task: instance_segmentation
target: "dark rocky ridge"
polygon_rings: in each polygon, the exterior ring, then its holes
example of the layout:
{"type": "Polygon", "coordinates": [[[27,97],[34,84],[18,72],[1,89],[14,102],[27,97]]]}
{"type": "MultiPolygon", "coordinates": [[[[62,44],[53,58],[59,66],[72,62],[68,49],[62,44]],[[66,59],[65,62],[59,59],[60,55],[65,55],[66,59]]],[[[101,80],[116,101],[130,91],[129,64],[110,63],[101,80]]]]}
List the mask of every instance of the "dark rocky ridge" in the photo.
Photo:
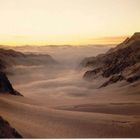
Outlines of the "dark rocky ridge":
{"type": "Polygon", "coordinates": [[[109,85],[110,84],[117,83],[115,82],[121,81],[125,79],[122,75],[116,75],[118,76],[113,76],[107,81],[100,86],[101,87],[105,87],[109,85]]]}
{"type": "Polygon", "coordinates": [[[11,127],[9,123],[6,121],[0,116],[0,138],[22,138],[22,137],[15,129],[11,127]]]}
{"type": "Polygon", "coordinates": [[[7,94],[6,93],[14,95],[18,95],[23,96],[21,94],[12,87],[12,85],[8,79],[5,73],[1,72],[0,73],[0,93],[1,93],[5,94],[3,93],[7,94]]]}
{"type": "Polygon", "coordinates": [[[114,83],[120,80],[116,80],[113,82],[114,80],[111,79],[119,79],[120,75],[124,78],[121,78],[121,80],[127,80],[125,81],[129,82],[133,82],[139,80],[140,74],[140,33],[135,33],[131,38],[127,38],[125,41],[114,48],[110,49],[107,53],[99,55],[95,57],[92,57],[84,59],[81,63],[84,67],[92,67],[92,70],[87,71],[84,75],[84,78],[88,80],[91,80],[99,76],[102,76],[106,78],[110,78],[108,82],[107,80],[107,83],[102,85],[101,88],[102,86],[106,86],[110,83],[114,83]]]}

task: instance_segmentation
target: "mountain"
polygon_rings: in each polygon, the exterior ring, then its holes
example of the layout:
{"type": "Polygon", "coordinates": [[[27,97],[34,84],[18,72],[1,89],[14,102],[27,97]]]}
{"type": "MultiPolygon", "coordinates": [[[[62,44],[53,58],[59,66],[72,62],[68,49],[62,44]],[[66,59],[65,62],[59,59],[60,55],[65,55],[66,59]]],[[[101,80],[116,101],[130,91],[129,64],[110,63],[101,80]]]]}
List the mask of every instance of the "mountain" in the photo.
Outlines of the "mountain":
{"type": "Polygon", "coordinates": [[[84,78],[88,80],[92,80],[101,76],[105,78],[110,78],[100,87],[106,86],[110,84],[115,83],[118,81],[125,80],[128,82],[134,82],[140,79],[140,33],[135,33],[131,38],[127,38],[125,41],[118,45],[114,48],[110,49],[107,53],[99,55],[95,57],[90,57],[83,60],[80,65],[84,67],[88,67],[92,68],[86,72],[85,71],[84,78]]]}
{"type": "Polygon", "coordinates": [[[22,137],[15,129],[10,126],[10,124],[1,117],[0,118],[0,138],[22,138],[22,137]]]}
{"type": "Polygon", "coordinates": [[[0,48],[0,70],[3,70],[7,68],[7,67],[11,67],[17,65],[27,65],[25,66],[32,65],[42,65],[57,64],[57,63],[50,55],[46,54],[33,54],[31,53],[27,54],[23,53],[10,49],[6,49],[0,48]]]}

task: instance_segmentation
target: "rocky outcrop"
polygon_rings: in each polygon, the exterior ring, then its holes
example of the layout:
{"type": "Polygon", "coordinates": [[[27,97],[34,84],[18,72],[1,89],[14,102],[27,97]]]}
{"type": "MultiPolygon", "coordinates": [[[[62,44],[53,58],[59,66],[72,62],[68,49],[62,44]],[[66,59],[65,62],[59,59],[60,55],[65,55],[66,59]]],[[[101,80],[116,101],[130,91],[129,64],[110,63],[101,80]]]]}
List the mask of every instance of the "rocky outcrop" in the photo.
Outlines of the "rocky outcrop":
{"type": "Polygon", "coordinates": [[[122,75],[116,75],[114,76],[113,76],[107,81],[102,85],[99,87],[105,87],[109,85],[110,84],[117,83],[115,82],[121,81],[125,79],[122,75]]]}
{"type": "Polygon", "coordinates": [[[0,73],[0,93],[8,93],[14,95],[18,95],[22,96],[19,92],[15,90],[12,86],[5,73],[1,72],[0,73]]]}
{"type": "Polygon", "coordinates": [[[5,69],[9,66],[11,65],[9,64],[8,64],[7,60],[10,54],[10,57],[14,57],[22,55],[22,54],[19,53],[11,50],[8,50],[0,49],[0,95],[1,93],[3,94],[7,94],[18,95],[22,96],[21,94],[12,87],[12,85],[9,80],[5,73],[5,69]]]}
{"type": "Polygon", "coordinates": [[[133,76],[128,78],[127,81],[131,83],[136,82],[134,81],[140,80],[140,75],[135,75],[133,76]]]}
{"type": "Polygon", "coordinates": [[[0,118],[0,138],[22,138],[22,137],[15,129],[10,126],[10,124],[1,117],[0,118]]]}
{"type": "Polygon", "coordinates": [[[92,79],[98,77],[98,76],[100,73],[102,69],[100,68],[95,68],[97,69],[90,70],[86,72],[85,73],[83,77],[83,78],[87,80],[91,80],[92,82],[92,79]]]}
{"type": "MultiPolygon", "coordinates": [[[[98,76],[96,75],[102,76],[106,78],[110,77],[110,80],[105,83],[105,85],[119,81],[120,80],[116,80],[114,81],[114,75],[120,75],[123,77],[125,77],[126,81],[130,82],[139,80],[140,72],[140,65],[137,64],[140,64],[140,33],[135,33],[131,38],[127,38],[125,41],[114,48],[109,50],[107,53],[100,55],[99,55],[96,57],[87,58],[80,64],[84,64],[84,67],[91,67],[94,69],[89,71],[88,71],[84,74],[84,78],[87,79],[93,79],[98,76]],[[129,73],[128,75],[128,71],[132,73],[131,74],[129,73]],[[132,79],[134,79],[136,80],[132,80],[132,79]],[[113,80],[114,82],[112,82],[113,80]],[[131,78],[130,77],[131,75],[131,78]]],[[[115,79],[120,77],[118,76],[115,79]]]]}

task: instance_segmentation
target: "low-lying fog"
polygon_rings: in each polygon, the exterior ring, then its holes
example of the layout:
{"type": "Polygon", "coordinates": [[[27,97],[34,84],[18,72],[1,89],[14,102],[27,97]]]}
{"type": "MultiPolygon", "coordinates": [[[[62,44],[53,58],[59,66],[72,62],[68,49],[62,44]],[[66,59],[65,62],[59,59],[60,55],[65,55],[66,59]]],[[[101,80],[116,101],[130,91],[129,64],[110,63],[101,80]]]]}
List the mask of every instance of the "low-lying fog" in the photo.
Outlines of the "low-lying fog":
{"type": "Polygon", "coordinates": [[[39,54],[41,53],[46,54],[46,53],[50,55],[56,60],[59,62],[68,66],[69,64],[73,64],[78,65],[78,64],[82,59],[86,57],[95,56],[101,53],[105,53],[109,48],[114,47],[114,45],[95,45],[79,46],[72,46],[66,45],[58,46],[53,45],[51,46],[26,46],[16,47],[12,47],[12,49],[16,49],[15,50],[27,53],[31,53],[30,52],[39,54]]]}
{"type": "Polygon", "coordinates": [[[26,138],[80,138],[117,137],[139,137],[140,120],[138,115],[140,114],[139,109],[140,108],[139,83],[131,84],[121,81],[103,88],[98,88],[108,79],[101,77],[96,79],[91,82],[86,81],[82,78],[86,70],[77,69],[80,61],[86,57],[93,56],[102,53],[104,53],[111,47],[107,46],[85,46],[81,47],[67,46],[34,47],[25,46],[23,47],[15,47],[14,49],[21,52],[41,54],[41,53],[50,55],[59,63],[54,63],[50,57],[42,55],[26,55],[26,57],[14,57],[14,62],[9,57],[8,61],[12,63],[19,64],[9,69],[8,77],[15,89],[19,91],[24,97],[5,95],[1,95],[0,102],[0,113],[21,135],[26,138]]]}
{"type": "Polygon", "coordinates": [[[41,53],[45,53],[51,55],[55,60],[59,62],[59,64],[55,66],[56,65],[50,65],[46,66],[42,65],[20,66],[15,66],[12,71],[16,74],[14,74],[9,77],[12,82],[13,83],[15,88],[19,91],[25,96],[39,99],[40,98],[42,103],[47,101],[49,103],[48,104],[52,105],[54,101],[57,102],[62,102],[59,100],[66,100],[67,104],[69,99],[80,98],[87,99],[84,97],[88,97],[93,92],[93,88],[99,86],[97,82],[95,83],[91,83],[84,81],[82,77],[84,72],[83,72],[76,70],[76,68],[82,59],[86,57],[92,56],[96,56],[97,54],[104,53],[111,47],[109,46],[85,46],[81,47],[69,46],[61,46],[39,47],[31,47],[25,46],[23,47],[17,47],[16,50],[23,52],[27,52],[25,53],[31,52],[40,54],[41,53]]]}

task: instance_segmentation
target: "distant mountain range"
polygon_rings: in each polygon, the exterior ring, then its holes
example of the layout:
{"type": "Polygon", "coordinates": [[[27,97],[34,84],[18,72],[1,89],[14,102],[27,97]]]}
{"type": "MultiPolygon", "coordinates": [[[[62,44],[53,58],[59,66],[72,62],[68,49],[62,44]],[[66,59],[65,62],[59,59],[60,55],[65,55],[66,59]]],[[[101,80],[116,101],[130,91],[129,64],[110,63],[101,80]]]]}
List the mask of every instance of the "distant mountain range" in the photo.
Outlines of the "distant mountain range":
{"type": "Polygon", "coordinates": [[[0,67],[1,69],[5,69],[6,67],[10,67],[16,65],[27,65],[25,66],[32,65],[42,65],[55,64],[57,63],[50,55],[46,54],[36,54],[28,53],[30,54],[21,53],[21,52],[10,49],[2,49],[1,47],[0,52],[0,67]]]}
{"type": "Polygon", "coordinates": [[[89,71],[85,72],[84,77],[87,80],[92,80],[97,78],[101,76],[105,78],[110,78],[102,85],[99,86],[102,87],[103,87],[113,83],[115,83],[118,81],[125,80],[128,82],[134,82],[140,79],[140,33],[138,32],[131,37],[132,38],[127,38],[125,41],[118,45],[114,48],[110,49],[107,53],[98,55],[99,56],[86,58],[81,62],[80,66],[85,67],[90,67],[91,70],[87,70],[89,71]]]}

